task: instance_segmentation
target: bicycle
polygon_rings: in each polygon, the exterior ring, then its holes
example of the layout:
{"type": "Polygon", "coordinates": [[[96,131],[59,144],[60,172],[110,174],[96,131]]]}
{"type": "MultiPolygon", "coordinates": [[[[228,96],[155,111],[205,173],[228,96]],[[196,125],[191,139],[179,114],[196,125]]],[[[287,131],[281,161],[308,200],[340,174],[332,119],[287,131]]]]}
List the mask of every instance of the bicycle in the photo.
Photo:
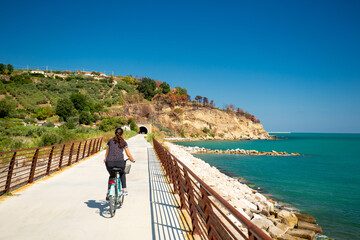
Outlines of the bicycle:
{"type": "Polygon", "coordinates": [[[118,205],[121,206],[123,205],[124,197],[124,193],[123,195],[121,180],[119,174],[121,172],[125,170],[122,168],[111,168],[115,171],[116,175],[116,176],[114,181],[110,181],[111,187],[110,185],[109,195],[110,213],[112,218],[115,215],[116,209],[118,205]]]}

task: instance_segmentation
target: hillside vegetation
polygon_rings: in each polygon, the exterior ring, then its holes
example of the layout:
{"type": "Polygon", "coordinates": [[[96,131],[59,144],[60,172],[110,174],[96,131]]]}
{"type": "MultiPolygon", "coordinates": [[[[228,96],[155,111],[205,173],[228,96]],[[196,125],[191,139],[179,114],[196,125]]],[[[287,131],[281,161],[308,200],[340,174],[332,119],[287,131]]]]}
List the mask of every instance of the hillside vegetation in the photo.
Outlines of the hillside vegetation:
{"type": "Polygon", "coordinates": [[[103,76],[93,71],[90,75],[80,71],[75,72],[65,71],[45,71],[15,70],[11,64],[0,64],[0,151],[55,144],[68,141],[103,135],[117,127],[128,124],[134,132],[138,131],[135,121],[153,121],[154,129],[168,136],[175,136],[195,138],[208,137],[226,137],[226,134],[217,134],[217,125],[209,122],[204,125],[200,124],[196,127],[186,122],[186,115],[179,116],[191,108],[221,111],[224,115],[230,113],[255,124],[260,124],[254,116],[239,109],[235,109],[234,105],[227,105],[225,111],[216,108],[213,100],[209,101],[207,97],[197,96],[192,101],[185,88],[177,87],[171,89],[169,84],[146,77],[140,78],[129,76],[103,76]],[[160,110],[163,114],[158,114],[160,110]]]}

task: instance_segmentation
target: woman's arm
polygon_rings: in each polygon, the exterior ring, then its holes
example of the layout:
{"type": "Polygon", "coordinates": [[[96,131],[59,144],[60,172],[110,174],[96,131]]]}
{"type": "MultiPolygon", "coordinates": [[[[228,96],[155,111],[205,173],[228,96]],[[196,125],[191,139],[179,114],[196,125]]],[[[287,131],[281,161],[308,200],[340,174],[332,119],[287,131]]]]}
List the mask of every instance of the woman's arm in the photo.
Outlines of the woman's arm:
{"type": "Polygon", "coordinates": [[[104,162],[106,162],[106,161],[108,155],[109,149],[108,145],[106,150],[104,162]]]}
{"type": "Polygon", "coordinates": [[[125,147],[125,150],[126,154],[131,161],[134,162],[135,162],[135,160],[132,156],[128,148],[129,147],[125,147]]]}

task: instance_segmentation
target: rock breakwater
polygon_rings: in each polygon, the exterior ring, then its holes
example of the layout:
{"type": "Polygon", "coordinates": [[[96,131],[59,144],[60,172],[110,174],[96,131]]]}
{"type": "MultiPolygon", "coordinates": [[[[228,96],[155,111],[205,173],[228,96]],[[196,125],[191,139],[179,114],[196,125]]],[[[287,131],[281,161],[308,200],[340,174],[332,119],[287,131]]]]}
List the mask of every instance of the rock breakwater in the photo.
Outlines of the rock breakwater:
{"type": "Polygon", "coordinates": [[[239,149],[240,148],[234,149],[229,149],[225,150],[217,149],[213,150],[202,147],[202,148],[196,146],[194,147],[189,147],[181,146],[179,145],[178,147],[190,153],[209,153],[228,154],[232,154],[251,155],[260,155],[279,156],[300,156],[300,154],[299,153],[295,153],[279,152],[273,150],[270,152],[259,151],[255,150],[251,150],[239,149]]]}
{"type": "MultiPolygon", "coordinates": [[[[276,209],[274,200],[268,199],[257,191],[249,187],[245,184],[240,183],[237,179],[232,178],[222,173],[216,168],[211,166],[207,163],[200,159],[195,157],[184,147],[166,142],[163,144],[168,148],[170,152],[186,165],[199,177],[218,193],[241,214],[265,232],[274,239],[293,240],[313,239],[317,233],[322,234],[321,227],[316,224],[316,220],[311,216],[285,210],[276,209]]],[[[241,223],[236,220],[234,216],[227,212],[228,217],[233,220],[236,225],[246,234],[247,230],[241,223]]]]}

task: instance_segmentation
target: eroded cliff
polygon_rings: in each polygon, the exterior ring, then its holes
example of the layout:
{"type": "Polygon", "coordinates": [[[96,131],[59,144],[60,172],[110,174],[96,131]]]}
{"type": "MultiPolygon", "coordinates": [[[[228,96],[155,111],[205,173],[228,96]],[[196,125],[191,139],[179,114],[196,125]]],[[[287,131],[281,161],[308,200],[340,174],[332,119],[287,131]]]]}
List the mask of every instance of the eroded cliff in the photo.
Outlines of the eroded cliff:
{"type": "Polygon", "coordinates": [[[263,139],[267,139],[270,137],[263,127],[261,123],[255,123],[243,115],[233,111],[226,111],[211,107],[207,107],[196,105],[192,105],[172,106],[164,104],[131,104],[133,105],[122,106],[117,111],[115,110],[108,112],[112,115],[121,115],[125,117],[134,117],[137,121],[150,122],[154,123],[154,129],[158,129],[170,136],[191,138],[192,139],[263,139]]]}

